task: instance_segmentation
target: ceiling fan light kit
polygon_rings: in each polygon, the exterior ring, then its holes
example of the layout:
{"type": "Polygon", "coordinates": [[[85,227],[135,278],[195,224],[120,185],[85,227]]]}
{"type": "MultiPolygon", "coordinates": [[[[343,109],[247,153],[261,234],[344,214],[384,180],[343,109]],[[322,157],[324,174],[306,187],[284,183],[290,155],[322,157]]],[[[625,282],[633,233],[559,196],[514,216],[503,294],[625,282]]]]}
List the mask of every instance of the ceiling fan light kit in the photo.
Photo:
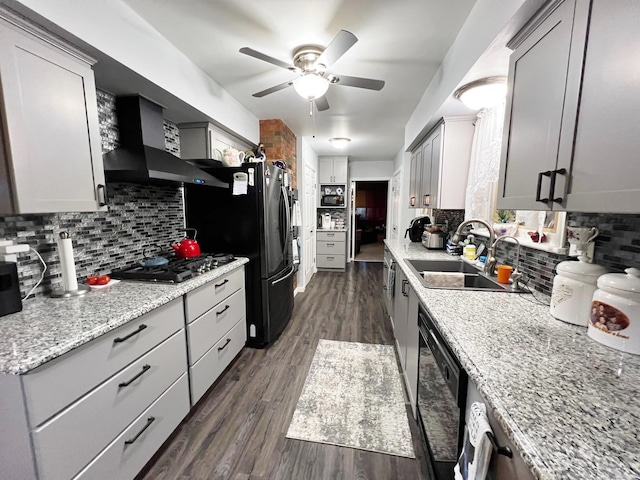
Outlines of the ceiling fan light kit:
{"type": "Polygon", "coordinates": [[[325,95],[330,85],[334,84],[380,91],[385,83],[384,81],[365,78],[331,74],[327,70],[353,46],[359,40],[353,33],[341,29],[326,48],[316,45],[302,45],[293,52],[292,65],[248,47],[242,47],[239,52],[258,59],[300,75],[297,79],[283,83],[253,94],[254,97],[262,97],[284,89],[292,85],[300,96],[314,103],[318,111],[323,111],[329,109],[329,105],[325,95]]]}
{"type": "Polygon", "coordinates": [[[292,82],[296,92],[302,97],[309,100],[314,100],[323,96],[329,88],[329,80],[315,73],[306,73],[292,82]]]}
{"type": "Polygon", "coordinates": [[[505,99],[507,92],[507,81],[506,77],[501,76],[497,77],[489,77],[473,81],[461,87],[454,92],[454,97],[461,101],[464,105],[473,110],[479,110],[483,108],[489,108],[497,104],[501,101],[505,99]]]}
{"type": "Polygon", "coordinates": [[[330,138],[329,141],[332,145],[333,146],[338,149],[344,149],[348,145],[351,140],[351,139],[344,137],[333,137],[335,138],[330,138]]]}

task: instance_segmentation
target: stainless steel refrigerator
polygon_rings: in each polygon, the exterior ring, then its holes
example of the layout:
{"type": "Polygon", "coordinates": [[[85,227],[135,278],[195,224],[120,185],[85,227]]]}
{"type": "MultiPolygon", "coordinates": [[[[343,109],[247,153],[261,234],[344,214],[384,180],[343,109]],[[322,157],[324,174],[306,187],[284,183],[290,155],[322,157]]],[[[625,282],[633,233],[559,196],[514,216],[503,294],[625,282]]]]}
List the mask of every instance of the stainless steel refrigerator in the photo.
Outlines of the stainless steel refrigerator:
{"type": "Polygon", "coordinates": [[[259,163],[245,164],[235,168],[221,168],[217,163],[202,161],[191,161],[197,166],[211,175],[229,184],[228,188],[209,188],[185,184],[185,207],[187,228],[197,228],[197,239],[203,253],[228,253],[249,258],[249,263],[245,265],[245,283],[247,303],[247,346],[262,347],[274,341],[282,332],[291,318],[293,307],[293,277],[296,270],[292,257],[291,198],[287,174],[276,166],[259,163]],[[243,176],[235,174],[246,174],[246,185],[236,178],[243,176]]]}

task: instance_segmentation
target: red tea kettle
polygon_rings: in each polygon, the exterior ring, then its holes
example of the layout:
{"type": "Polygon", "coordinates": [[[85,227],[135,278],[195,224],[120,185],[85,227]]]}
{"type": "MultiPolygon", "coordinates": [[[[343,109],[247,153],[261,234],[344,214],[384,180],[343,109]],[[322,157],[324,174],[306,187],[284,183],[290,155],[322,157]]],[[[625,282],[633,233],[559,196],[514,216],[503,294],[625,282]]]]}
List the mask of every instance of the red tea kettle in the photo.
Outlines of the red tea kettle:
{"type": "Polygon", "coordinates": [[[192,228],[184,229],[188,236],[176,244],[171,244],[177,258],[187,258],[198,257],[201,253],[199,245],[195,239],[197,234],[197,230],[192,228]],[[193,238],[188,237],[190,231],[193,231],[193,238]]]}

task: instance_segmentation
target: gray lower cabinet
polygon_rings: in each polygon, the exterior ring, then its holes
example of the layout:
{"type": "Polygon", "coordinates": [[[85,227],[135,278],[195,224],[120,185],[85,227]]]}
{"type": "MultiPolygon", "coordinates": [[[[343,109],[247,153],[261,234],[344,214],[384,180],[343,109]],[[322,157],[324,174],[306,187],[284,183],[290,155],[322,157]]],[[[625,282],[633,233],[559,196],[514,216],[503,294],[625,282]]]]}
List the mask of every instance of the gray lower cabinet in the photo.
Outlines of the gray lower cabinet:
{"type": "Polygon", "coordinates": [[[346,262],[346,245],[347,231],[322,231],[318,230],[316,234],[316,264],[318,269],[333,270],[345,270],[346,262]]]}
{"type": "Polygon", "coordinates": [[[636,160],[640,147],[636,118],[640,105],[640,96],[631,94],[630,79],[638,76],[638,65],[626,60],[635,56],[640,38],[640,31],[637,27],[640,10],[638,2],[608,2],[604,0],[558,0],[548,2],[538,13],[507,45],[514,50],[510,58],[509,83],[502,148],[498,202],[498,208],[513,209],[640,213],[640,165],[636,160]]]}
{"type": "MultiPolygon", "coordinates": [[[[18,438],[31,437],[31,445],[28,449],[31,465],[24,462],[24,458],[12,455],[12,446],[0,444],[0,477],[4,480],[58,480],[74,478],[101,478],[95,471],[110,471],[106,478],[131,479],[147,462],[155,452],[149,445],[160,445],[189,412],[189,395],[187,378],[187,355],[183,301],[181,297],[172,301],[21,376],[0,375],[3,394],[11,398],[15,389],[24,397],[21,413],[15,405],[0,402],[0,430],[10,432],[18,438]],[[144,417],[144,413],[165,396],[170,399],[172,414],[158,412],[144,417]],[[6,407],[14,410],[11,418],[4,415],[6,407]],[[91,466],[100,458],[100,468],[91,466]],[[129,433],[119,442],[123,431],[129,433]],[[109,448],[115,448],[110,455],[106,453],[109,448]]],[[[26,448],[18,443],[13,450],[26,448]]]]}
{"type": "Polygon", "coordinates": [[[244,268],[242,267],[198,288],[186,295],[188,349],[189,353],[189,368],[191,380],[191,406],[195,405],[217,379],[245,345],[247,332],[246,321],[246,304],[244,284],[244,268]]]}
{"type": "Polygon", "coordinates": [[[395,289],[393,325],[396,349],[399,357],[405,385],[414,417],[416,417],[417,386],[418,372],[418,348],[419,336],[417,324],[419,303],[418,297],[401,269],[397,266],[395,289]]]}
{"type": "Polygon", "coordinates": [[[10,12],[0,8],[0,73],[2,128],[0,150],[0,214],[92,211],[106,210],[106,196],[94,76],[91,66],[93,60],[10,12]]]}

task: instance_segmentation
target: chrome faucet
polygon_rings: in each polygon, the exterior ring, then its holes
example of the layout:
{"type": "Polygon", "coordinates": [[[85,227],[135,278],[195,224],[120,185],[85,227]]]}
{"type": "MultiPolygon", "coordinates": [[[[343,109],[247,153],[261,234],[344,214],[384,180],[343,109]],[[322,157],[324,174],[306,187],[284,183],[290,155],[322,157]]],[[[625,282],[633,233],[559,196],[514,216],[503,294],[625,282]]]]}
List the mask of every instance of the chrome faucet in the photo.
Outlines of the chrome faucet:
{"type": "MultiPolygon", "coordinates": [[[[480,219],[470,219],[461,223],[458,227],[452,239],[452,243],[457,244],[461,241],[461,233],[464,228],[469,225],[473,223],[480,223],[488,229],[489,233],[489,245],[493,247],[495,240],[495,235],[492,227],[489,223],[484,220],[480,219]]],[[[494,259],[494,263],[490,271],[488,267],[489,265],[489,256],[488,254],[483,270],[485,274],[492,275],[493,273],[493,269],[495,266],[495,257],[494,259]]]]}
{"type": "Polygon", "coordinates": [[[487,255],[487,259],[485,263],[485,274],[494,275],[497,261],[496,258],[496,252],[497,244],[501,241],[503,241],[508,238],[512,239],[517,245],[516,260],[513,273],[511,275],[513,283],[513,287],[515,290],[519,290],[519,281],[523,274],[518,270],[519,264],[521,244],[517,238],[511,235],[505,235],[497,238],[492,244],[487,255]],[[487,266],[490,270],[486,271],[487,266]]]}

